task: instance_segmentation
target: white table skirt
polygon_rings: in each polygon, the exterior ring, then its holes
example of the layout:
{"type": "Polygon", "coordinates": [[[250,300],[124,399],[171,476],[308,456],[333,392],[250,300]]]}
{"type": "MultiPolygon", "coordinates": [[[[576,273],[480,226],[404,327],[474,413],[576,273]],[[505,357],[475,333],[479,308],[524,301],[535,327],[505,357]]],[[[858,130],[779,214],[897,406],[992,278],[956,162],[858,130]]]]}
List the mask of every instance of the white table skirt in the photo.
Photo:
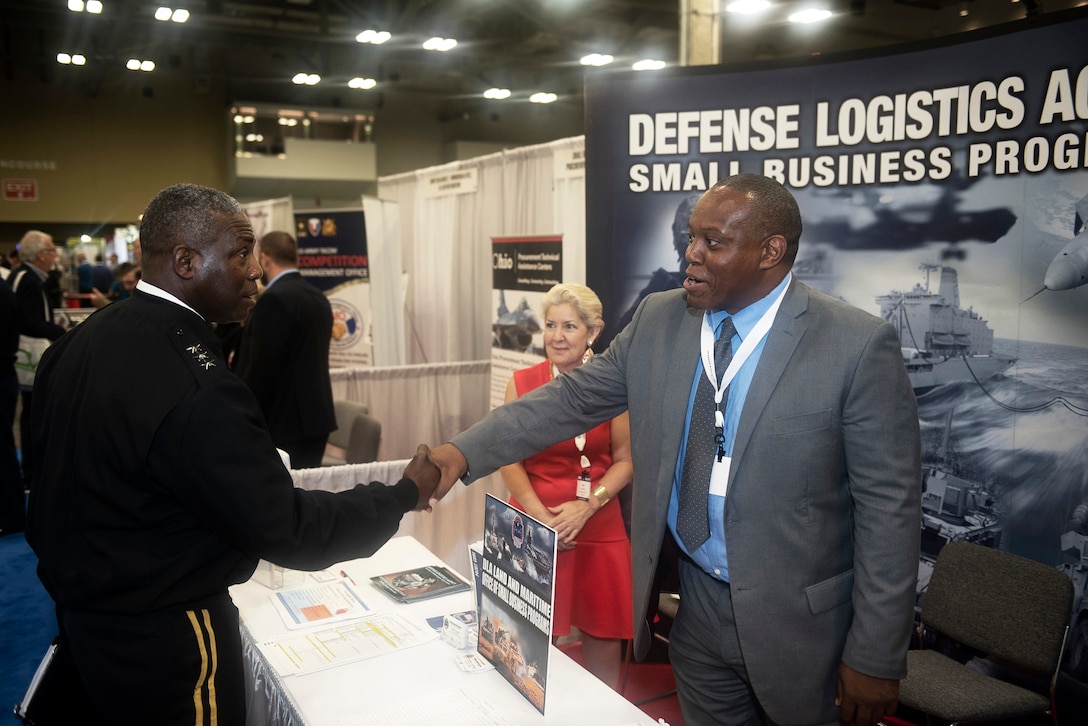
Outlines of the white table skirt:
{"type": "MultiPolygon", "coordinates": [[[[231,594],[240,611],[250,710],[247,725],[334,726],[342,719],[412,701],[422,695],[460,688],[516,724],[593,724],[597,726],[654,726],[653,720],[553,646],[550,651],[545,712],[543,716],[495,670],[470,675],[460,672],[455,661],[458,651],[440,639],[390,653],[306,674],[280,677],[255,644],[284,635],[288,632],[270,598],[271,590],[253,580],[231,588],[231,594]]],[[[378,610],[393,612],[414,620],[473,608],[472,593],[465,592],[402,606],[392,602],[369,584],[369,576],[429,564],[446,564],[412,537],[395,537],[372,557],[345,562],[330,570],[344,569],[357,584],[364,598],[378,610]]]]}

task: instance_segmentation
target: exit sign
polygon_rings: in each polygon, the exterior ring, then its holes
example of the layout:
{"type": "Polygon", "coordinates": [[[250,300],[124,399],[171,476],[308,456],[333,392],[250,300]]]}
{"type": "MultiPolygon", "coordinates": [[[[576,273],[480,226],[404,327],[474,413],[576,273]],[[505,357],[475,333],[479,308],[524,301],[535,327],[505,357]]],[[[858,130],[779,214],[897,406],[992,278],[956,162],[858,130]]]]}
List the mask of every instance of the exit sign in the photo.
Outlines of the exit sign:
{"type": "Polygon", "coordinates": [[[3,192],[3,197],[5,201],[37,201],[38,197],[37,187],[37,183],[35,179],[28,179],[6,178],[2,180],[3,192]]]}

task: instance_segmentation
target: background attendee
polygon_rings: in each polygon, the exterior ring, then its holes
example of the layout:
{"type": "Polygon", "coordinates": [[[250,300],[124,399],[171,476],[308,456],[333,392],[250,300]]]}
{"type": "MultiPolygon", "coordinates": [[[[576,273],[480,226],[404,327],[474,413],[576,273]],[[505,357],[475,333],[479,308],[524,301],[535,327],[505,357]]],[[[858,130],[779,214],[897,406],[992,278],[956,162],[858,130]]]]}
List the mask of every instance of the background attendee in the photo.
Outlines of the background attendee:
{"type": "MultiPolygon", "coordinates": [[[[516,463],[501,468],[502,477],[512,495],[510,503],[556,530],[560,539],[553,602],[553,638],[568,635],[572,624],[578,628],[587,669],[618,691],[623,641],[632,637],[630,545],[619,505],[606,506],[631,480],[629,417],[624,413],[611,420],[516,463]]],[[[541,303],[544,326],[545,361],[514,373],[505,392],[507,403],[576,368],[592,356],[592,341],[603,330],[603,307],[597,295],[586,286],[562,283],[551,288],[541,303]]]]}
{"type": "Polygon", "coordinates": [[[257,247],[266,282],[265,287],[242,329],[235,369],[252,390],[264,412],[274,443],[290,454],[292,468],[306,468],[320,466],[329,433],[337,428],[329,368],[329,352],[332,330],[332,309],[325,295],[302,277],[297,268],[298,256],[296,240],[286,232],[273,231],[262,237],[257,247]]]}
{"type": "Polygon", "coordinates": [[[250,578],[259,558],[294,569],[319,569],[341,560],[370,555],[396,532],[403,513],[425,505],[438,475],[421,447],[396,486],[374,483],[337,493],[296,489],[277,452],[253,394],[225,365],[210,322],[239,320],[251,309],[261,270],[253,254],[254,236],[246,211],[230,196],[205,187],[183,183],[161,191],[142,215],[143,277],[131,299],[104,307],[48,349],[39,368],[33,412],[35,441],[44,454],[35,462],[28,514],[27,540],[39,558],[39,578],[57,605],[59,636],[57,673],[69,670],[71,698],[56,706],[77,711],[65,723],[154,724],[244,724],[246,704],[238,616],[226,588],[250,578]],[[102,424],[102,411],[112,412],[107,426],[102,424]]]}
{"type": "Polygon", "coordinates": [[[23,531],[25,523],[25,501],[24,488],[20,472],[14,433],[14,421],[18,398],[19,386],[14,366],[19,340],[19,325],[16,309],[17,303],[14,293],[5,281],[0,281],[0,536],[23,531]]]}
{"type": "Polygon", "coordinates": [[[118,265],[114,281],[109,288],[108,296],[111,301],[124,300],[131,296],[140,277],[140,268],[135,264],[131,262],[126,262],[118,265]]]}
{"type": "MultiPolygon", "coordinates": [[[[53,310],[60,305],[56,298],[59,294],[58,277],[54,275],[58,253],[51,236],[40,231],[32,230],[24,234],[19,245],[20,266],[14,270],[9,280],[17,299],[17,311],[20,335],[54,341],[65,333],[65,328],[54,322],[53,310]]],[[[22,409],[20,413],[20,436],[22,479],[24,487],[29,487],[34,460],[31,428],[32,390],[24,389],[21,394],[22,409]]]]}
{"type": "Polygon", "coordinates": [[[109,291],[113,283],[115,278],[113,270],[107,265],[102,262],[100,256],[96,254],[92,272],[93,288],[104,293],[109,291]]]}
{"type": "Polygon", "coordinates": [[[47,272],[46,279],[43,284],[43,290],[50,305],[54,309],[65,307],[65,296],[68,291],[65,282],[65,278],[70,275],[70,260],[63,248],[57,248],[57,254],[53,265],[47,272]]]}
{"type": "Polygon", "coordinates": [[[140,268],[135,264],[127,261],[117,266],[116,277],[105,294],[96,287],[92,289],[90,300],[93,307],[100,308],[112,302],[125,299],[131,296],[140,277],[140,268]]]}
{"type": "MultiPolygon", "coordinates": [[[[85,253],[81,252],[77,252],[75,256],[77,283],[77,292],[81,295],[91,295],[95,284],[94,266],[87,258],[85,253]]],[[[89,307],[91,304],[89,298],[81,298],[80,303],[80,307],[89,307]]]]}
{"type": "MultiPolygon", "coordinates": [[[[444,472],[439,497],[463,475],[470,481],[629,409],[632,424],[634,609],[646,613],[666,528],[681,547],[679,612],[670,633],[670,655],[687,724],[874,724],[895,710],[912,624],[919,548],[920,444],[916,403],[891,324],[810,289],[790,274],[802,228],[798,206],[786,188],[764,177],[744,173],[719,182],[703,195],[690,218],[685,289],[650,295],[604,353],[530,395],[494,410],[485,420],[431,453],[444,472]]],[[[635,650],[641,658],[649,648],[649,631],[637,630],[635,650]]]]}

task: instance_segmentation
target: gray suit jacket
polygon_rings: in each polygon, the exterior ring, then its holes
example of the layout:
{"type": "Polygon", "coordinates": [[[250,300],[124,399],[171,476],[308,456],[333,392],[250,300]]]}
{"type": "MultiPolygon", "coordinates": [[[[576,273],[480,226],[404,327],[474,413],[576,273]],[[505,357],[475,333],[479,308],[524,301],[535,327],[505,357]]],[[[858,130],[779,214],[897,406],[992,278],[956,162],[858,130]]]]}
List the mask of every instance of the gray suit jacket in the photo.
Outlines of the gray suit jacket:
{"type": "MultiPolygon", "coordinates": [[[[739,421],[725,509],[731,588],[737,627],[752,687],[767,715],[779,725],[834,722],[835,674],[840,660],[860,672],[883,678],[902,678],[913,619],[920,530],[920,440],[915,397],[901,360],[900,342],[890,324],[793,280],[769,333],[739,421]]],[[[452,441],[470,462],[466,483],[629,408],[634,474],[632,497],[632,545],[635,623],[643,621],[666,527],[667,509],[684,426],[689,391],[697,365],[702,312],[688,307],[682,290],[650,295],[604,353],[571,373],[502,408],[452,441]]],[[[642,658],[649,648],[650,632],[636,629],[635,650],[642,658]]]]}

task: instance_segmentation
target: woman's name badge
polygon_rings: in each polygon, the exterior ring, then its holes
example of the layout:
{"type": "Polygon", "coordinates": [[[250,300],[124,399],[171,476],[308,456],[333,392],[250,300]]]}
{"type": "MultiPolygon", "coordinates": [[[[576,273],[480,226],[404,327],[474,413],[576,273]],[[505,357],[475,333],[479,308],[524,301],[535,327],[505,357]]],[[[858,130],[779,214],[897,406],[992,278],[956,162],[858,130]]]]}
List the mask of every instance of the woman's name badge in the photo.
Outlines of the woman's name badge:
{"type": "Polygon", "coordinates": [[[731,457],[722,457],[720,460],[715,457],[711,474],[709,490],[709,494],[725,497],[726,493],[731,462],[731,457]]]}
{"type": "Polygon", "coordinates": [[[588,501],[591,491],[591,480],[588,471],[584,470],[577,480],[576,495],[578,500],[588,501]]]}

